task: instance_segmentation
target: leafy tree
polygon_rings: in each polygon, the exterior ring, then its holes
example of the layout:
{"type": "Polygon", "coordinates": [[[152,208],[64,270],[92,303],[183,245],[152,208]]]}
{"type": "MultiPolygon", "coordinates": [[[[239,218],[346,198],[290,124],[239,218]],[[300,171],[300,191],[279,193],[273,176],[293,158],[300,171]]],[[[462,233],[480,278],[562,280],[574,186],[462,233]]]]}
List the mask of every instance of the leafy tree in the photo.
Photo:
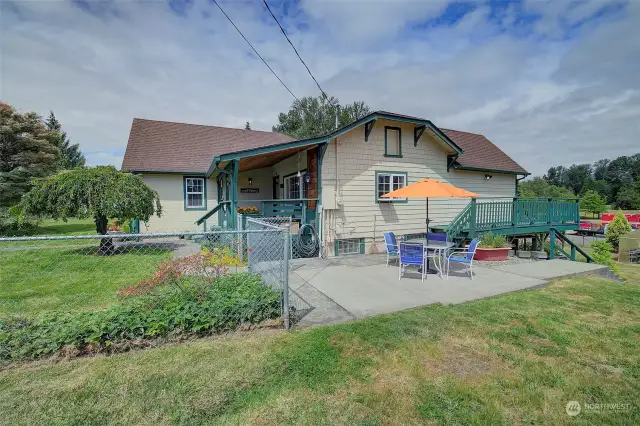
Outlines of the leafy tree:
{"type": "Polygon", "coordinates": [[[550,184],[548,181],[540,177],[536,177],[530,180],[521,182],[518,186],[518,192],[521,197],[564,197],[571,198],[575,197],[573,193],[566,188],[550,184]]]}
{"type": "MultiPolygon", "coordinates": [[[[108,218],[117,219],[120,223],[135,219],[139,219],[146,222],[154,213],[159,216],[163,213],[157,192],[148,187],[140,176],[118,171],[112,166],[98,166],[94,168],[79,168],[60,172],[49,177],[36,180],[33,189],[22,198],[21,206],[25,213],[40,216],[46,216],[65,221],[70,217],[82,218],[93,217],[98,235],[106,235],[107,231],[108,218]]],[[[111,238],[102,238],[99,251],[103,254],[110,254],[114,251],[111,238]]]]}
{"type": "Polygon", "coordinates": [[[631,226],[628,221],[624,214],[619,210],[615,215],[612,221],[608,225],[606,231],[606,241],[610,243],[614,248],[616,250],[618,250],[620,237],[625,234],[630,233],[632,230],[631,226]]]}
{"type": "Polygon", "coordinates": [[[609,159],[602,159],[597,161],[593,164],[593,168],[594,178],[597,180],[604,180],[606,172],[608,168],[610,161],[609,159]]]}
{"type": "Polygon", "coordinates": [[[84,167],[86,160],[82,152],[80,151],[79,144],[72,144],[63,130],[62,132],[61,125],[51,110],[49,117],[45,122],[49,129],[58,133],[53,141],[60,151],[60,169],[71,169],[77,167],[84,167]]]}
{"type": "Polygon", "coordinates": [[[559,186],[565,186],[566,182],[566,171],[565,167],[561,166],[558,166],[549,168],[547,174],[542,177],[552,185],[559,186]]]}
{"type": "Polygon", "coordinates": [[[245,130],[251,130],[250,124],[248,120],[245,125],[245,130]]]}
{"type": "Polygon", "coordinates": [[[575,164],[566,169],[564,176],[564,180],[563,185],[573,190],[574,194],[579,194],[586,180],[590,180],[592,175],[592,170],[591,165],[587,164],[575,165],[575,164]]]}
{"type": "Polygon", "coordinates": [[[338,115],[338,127],[343,127],[369,114],[371,109],[362,102],[357,102],[340,108],[338,99],[333,97],[328,98],[320,97],[304,97],[304,98],[294,101],[289,111],[278,115],[278,124],[274,125],[272,129],[274,131],[283,133],[297,139],[306,139],[325,135],[335,130],[336,126],[336,112],[338,115]]]}
{"type": "Polygon", "coordinates": [[[606,210],[607,208],[606,200],[602,197],[595,191],[589,189],[583,196],[580,201],[580,209],[586,211],[598,216],[606,210]]]}
{"type": "Polygon", "coordinates": [[[601,197],[605,199],[605,201],[609,200],[609,196],[610,190],[608,185],[606,181],[602,180],[596,180],[592,178],[587,178],[583,184],[580,195],[583,196],[587,192],[591,190],[597,192],[601,197]]]}
{"type": "Polygon", "coordinates": [[[57,168],[60,152],[54,143],[57,133],[48,129],[34,112],[22,114],[9,105],[0,103],[0,206],[10,206],[16,204],[20,199],[31,187],[32,178],[44,177],[54,172],[57,168]]]}
{"type": "Polygon", "coordinates": [[[622,186],[618,192],[616,196],[616,207],[620,209],[629,210],[636,210],[640,209],[640,181],[634,185],[628,184],[622,186]]]}
{"type": "Polygon", "coordinates": [[[632,184],[634,181],[634,174],[633,167],[635,162],[633,157],[621,156],[610,162],[605,173],[604,179],[611,185],[612,191],[611,195],[615,199],[620,188],[626,184],[632,184]]]}

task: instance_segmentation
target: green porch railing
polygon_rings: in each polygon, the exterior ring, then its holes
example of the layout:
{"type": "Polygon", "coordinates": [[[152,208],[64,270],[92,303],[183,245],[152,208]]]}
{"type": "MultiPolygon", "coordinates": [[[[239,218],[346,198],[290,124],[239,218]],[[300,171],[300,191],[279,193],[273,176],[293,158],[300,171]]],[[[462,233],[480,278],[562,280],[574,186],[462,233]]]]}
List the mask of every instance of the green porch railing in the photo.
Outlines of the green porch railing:
{"type": "Polygon", "coordinates": [[[291,217],[295,220],[305,224],[311,223],[315,221],[316,208],[309,208],[309,202],[317,202],[317,198],[307,198],[303,199],[280,199],[258,200],[239,200],[238,203],[241,206],[251,205],[259,208],[259,215],[267,217],[277,217],[282,216],[291,217]]]}
{"type": "Polygon", "coordinates": [[[463,238],[473,239],[476,235],[491,231],[496,233],[516,235],[525,233],[548,232],[553,227],[565,230],[579,228],[579,205],[577,199],[554,198],[514,198],[509,200],[492,198],[478,198],[471,201],[445,229],[451,241],[463,238]]]}

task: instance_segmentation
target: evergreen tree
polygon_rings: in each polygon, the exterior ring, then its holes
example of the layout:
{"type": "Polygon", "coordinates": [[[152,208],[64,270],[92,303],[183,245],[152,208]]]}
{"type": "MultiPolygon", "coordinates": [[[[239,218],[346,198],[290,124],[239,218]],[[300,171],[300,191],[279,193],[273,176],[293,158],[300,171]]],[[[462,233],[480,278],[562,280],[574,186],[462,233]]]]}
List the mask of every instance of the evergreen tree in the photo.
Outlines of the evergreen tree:
{"type": "Polygon", "coordinates": [[[36,113],[32,112],[21,114],[8,104],[0,103],[0,206],[11,206],[18,203],[23,195],[30,190],[33,178],[45,177],[55,172],[59,165],[60,152],[55,143],[58,133],[47,128],[36,113]]]}
{"type": "Polygon", "coordinates": [[[78,167],[84,167],[86,160],[82,152],[80,151],[79,144],[72,144],[67,136],[66,132],[62,131],[61,125],[51,110],[49,117],[45,122],[49,130],[58,131],[58,136],[54,139],[54,143],[60,151],[59,169],[72,169],[78,167]]]}

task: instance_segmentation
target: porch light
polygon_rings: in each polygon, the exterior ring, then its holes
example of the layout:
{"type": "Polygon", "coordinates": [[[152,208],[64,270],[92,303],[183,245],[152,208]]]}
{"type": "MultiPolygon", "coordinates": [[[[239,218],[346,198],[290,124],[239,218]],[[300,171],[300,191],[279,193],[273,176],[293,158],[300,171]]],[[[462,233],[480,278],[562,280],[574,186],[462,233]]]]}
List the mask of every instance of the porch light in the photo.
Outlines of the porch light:
{"type": "Polygon", "coordinates": [[[488,180],[492,178],[492,175],[488,174],[485,174],[485,179],[488,180]]]}
{"type": "Polygon", "coordinates": [[[252,186],[252,179],[250,176],[248,179],[248,185],[251,186],[252,186]]]}
{"type": "Polygon", "coordinates": [[[310,183],[310,176],[307,172],[307,174],[305,174],[305,181],[307,184],[310,183]]]}

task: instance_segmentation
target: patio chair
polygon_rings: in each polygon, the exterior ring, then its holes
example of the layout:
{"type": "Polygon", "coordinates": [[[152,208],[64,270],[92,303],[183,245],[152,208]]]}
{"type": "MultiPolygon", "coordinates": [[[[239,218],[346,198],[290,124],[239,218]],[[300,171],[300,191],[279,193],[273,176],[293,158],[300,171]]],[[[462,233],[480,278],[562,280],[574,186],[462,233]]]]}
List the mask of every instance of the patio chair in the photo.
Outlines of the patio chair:
{"type": "Polygon", "coordinates": [[[413,243],[401,242],[399,245],[399,280],[401,279],[404,272],[404,268],[407,266],[417,266],[420,268],[421,278],[423,282],[426,274],[424,250],[423,244],[417,243],[413,243]]]}
{"type": "Polygon", "coordinates": [[[384,235],[386,251],[386,263],[388,268],[391,256],[392,257],[398,258],[398,246],[395,234],[392,232],[385,232],[384,235]]]}
{"type": "Polygon", "coordinates": [[[447,257],[447,280],[449,276],[450,266],[451,262],[457,263],[464,264],[468,265],[468,269],[471,280],[473,280],[473,273],[472,269],[473,265],[473,258],[476,251],[477,246],[479,242],[479,239],[473,239],[469,245],[468,249],[462,249],[454,250],[450,251],[447,257]]]}

